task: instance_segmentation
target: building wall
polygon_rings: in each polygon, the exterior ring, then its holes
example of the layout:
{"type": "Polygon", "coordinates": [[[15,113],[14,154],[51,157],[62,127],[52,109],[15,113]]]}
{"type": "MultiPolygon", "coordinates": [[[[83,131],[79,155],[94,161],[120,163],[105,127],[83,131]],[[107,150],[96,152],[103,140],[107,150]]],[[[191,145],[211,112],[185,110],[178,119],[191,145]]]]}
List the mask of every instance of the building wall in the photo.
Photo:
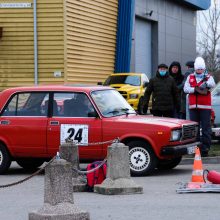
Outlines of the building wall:
{"type": "Polygon", "coordinates": [[[153,51],[152,58],[153,56],[152,70],[154,75],[158,63],[166,63],[168,66],[173,60],[179,61],[183,66],[186,61],[194,59],[196,55],[196,11],[192,10],[192,8],[182,5],[175,1],[155,0],[136,0],[135,15],[141,18],[152,22],[152,26],[157,27],[157,32],[155,29],[154,33],[158,34],[158,36],[152,35],[152,46],[157,40],[158,46],[158,51],[153,51]],[[147,15],[151,10],[153,11],[152,15],[147,15]]]}
{"type": "Polygon", "coordinates": [[[116,42],[117,20],[118,0],[110,0],[106,1],[100,0],[80,0],[82,1],[74,0],[67,0],[66,3],[65,21],[66,33],[65,46],[66,44],[65,57],[66,63],[65,68],[66,75],[65,82],[95,84],[99,81],[104,81],[110,73],[114,72],[116,42]]]}
{"type": "Polygon", "coordinates": [[[38,83],[40,84],[59,83],[63,83],[65,74],[64,69],[64,20],[63,11],[64,5],[63,0],[55,0],[51,1],[43,0],[37,0],[37,27],[38,49],[38,79],[39,77],[38,83]],[[55,77],[53,73],[56,72],[61,72],[61,77],[55,77]]]}
{"type": "MultiPolygon", "coordinates": [[[[102,0],[55,0],[51,1],[43,0],[37,0],[37,38],[38,60],[37,65],[38,69],[37,80],[37,84],[82,83],[95,84],[99,81],[104,81],[110,73],[114,73],[116,43],[117,21],[118,0],[110,0],[106,1],[102,0]]],[[[10,87],[18,86],[31,85],[35,85],[34,62],[34,16],[33,1],[28,0],[24,3],[32,3],[30,8],[8,8],[0,7],[0,27],[3,27],[3,36],[0,40],[0,90],[10,87]]],[[[0,0],[0,3],[8,3],[12,1],[0,0]]],[[[22,3],[18,0],[14,0],[13,3],[22,3]]]]}
{"type": "MultiPolygon", "coordinates": [[[[30,8],[0,8],[0,27],[3,27],[3,36],[0,40],[0,90],[10,87],[29,85],[33,85],[35,77],[34,74],[34,32],[33,3],[30,8]]],[[[38,60],[38,83],[59,83],[64,81],[64,75],[58,78],[54,78],[54,71],[58,70],[64,73],[64,48],[63,25],[63,1],[61,0],[48,1],[44,0],[37,0],[37,16],[38,60]]],[[[19,3],[22,1],[16,0],[12,3],[19,3]]],[[[0,3],[7,3],[5,1],[0,0],[0,3]]],[[[26,3],[32,3],[32,1],[26,1],[26,3]]]]}
{"type": "MultiPolygon", "coordinates": [[[[0,25],[3,29],[2,37],[0,40],[0,90],[6,87],[19,85],[32,84],[34,79],[33,75],[34,67],[33,59],[34,55],[33,50],[33,13],[32,8],[20,8],[16,9],[12,8],[0,8],[0,25]]],[[[5,1],[0,0],[0,3],[4,3],[5,1]]],[[[19,2],[18,0],[13,2],[19,2]]]]}

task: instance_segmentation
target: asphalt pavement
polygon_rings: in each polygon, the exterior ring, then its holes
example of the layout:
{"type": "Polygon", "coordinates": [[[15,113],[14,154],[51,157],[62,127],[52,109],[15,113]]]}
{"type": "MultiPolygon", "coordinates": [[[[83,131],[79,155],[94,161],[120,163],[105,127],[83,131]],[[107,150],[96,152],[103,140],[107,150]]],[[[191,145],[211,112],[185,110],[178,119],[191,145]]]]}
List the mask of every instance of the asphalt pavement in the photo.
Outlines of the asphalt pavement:
{"type": "MultiPolygon", "coordinates": [[[[143,186],[144,190],[144,194],[122,195],[116,195],[108,196],[89,192],[74,193],[74,201],[76,206],[90,213],[90,220],[132,220],[139,219],[162,220],[172,220],[176,219],[181,220],[197,219],[204,220],[215,220],[219,219],[219,213],[220,205],[219,201],[220,197],[220,193],[195,193],[177,194],[175,190],[179,187],[178,183],[189,182],[192,174],[192,164],[181,164],[172,170],[166,171],[156,171],[153,176],[143,177],[139,177],[131,178],[139,185],[143,186]]],[[[16,186],[0,189],[0,220],[28,220],[28,213],[38,209],[43,206],[44,196],[44,175],[41,174],[29,180],[16,186]]],[[[7,175],[0,175],[0,185],[10,183],[24,178],[32,174],[26,172],[14,162],[7,175]]],[[[220,168],[219,164],[208,164],[203,160],[203,165],[204,169],[213,169],[220,172],[220,168]]]]}

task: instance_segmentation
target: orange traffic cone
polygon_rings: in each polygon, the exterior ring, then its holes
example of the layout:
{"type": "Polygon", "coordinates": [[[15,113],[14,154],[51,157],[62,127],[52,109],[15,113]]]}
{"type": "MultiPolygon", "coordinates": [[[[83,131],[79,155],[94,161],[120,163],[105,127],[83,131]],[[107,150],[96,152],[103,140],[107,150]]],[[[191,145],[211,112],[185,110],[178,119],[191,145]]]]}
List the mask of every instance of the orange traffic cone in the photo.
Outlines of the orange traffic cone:
{"type": "Polygon", "coordinates": [[[192,182],[203,183],[204,183],[203,174],[203,167],[201,157],[200,151],[198,147],[197,146],[195,153],[194,163],[193,167],[192,176],[192,182]]]}

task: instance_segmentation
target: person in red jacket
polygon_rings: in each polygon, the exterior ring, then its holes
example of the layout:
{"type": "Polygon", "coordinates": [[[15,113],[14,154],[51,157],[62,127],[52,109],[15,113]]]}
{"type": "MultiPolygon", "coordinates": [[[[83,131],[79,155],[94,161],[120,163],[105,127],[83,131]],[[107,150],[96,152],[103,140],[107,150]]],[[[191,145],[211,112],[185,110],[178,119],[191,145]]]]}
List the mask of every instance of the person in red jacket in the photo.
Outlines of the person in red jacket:
{"type": "Polygon", "coordinates": [[[211,96],[210,89],[215,86],[215,82],[212,76],[207,72],[204,60],[202,57],[196,57],[194,65],[194,72],[187,77],[184,87],[184,92],[189,94],[189,100],[188,98],[189,106],[189,110],[190,120],[198,122],[199,126],[202,130],[202,134],[201,139],[198,131],[198,139],[201,143],[200,149],[201,153],[201,156],[208,156],[208,151],[210,150],[211,142],[211,96]]]}

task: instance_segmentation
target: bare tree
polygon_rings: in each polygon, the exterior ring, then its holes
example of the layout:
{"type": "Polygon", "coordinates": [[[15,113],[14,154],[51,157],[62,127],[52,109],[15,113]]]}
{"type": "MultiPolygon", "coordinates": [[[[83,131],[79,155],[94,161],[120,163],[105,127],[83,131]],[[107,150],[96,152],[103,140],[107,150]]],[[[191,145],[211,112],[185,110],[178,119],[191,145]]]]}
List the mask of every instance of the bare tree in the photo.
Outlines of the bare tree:
{"type": "Polygon", "coordinates": [[[208,10],[204,12],[198,12],[197,33],[198,33],[197,38],[197,52],[201,55],[202,55],[206,62],[207,68],[209,71],[213,73],[220,69],[220,13],[219,2],[218,4],[216,0],[214,0],[212,5],[209,10],[208,10]]]}

